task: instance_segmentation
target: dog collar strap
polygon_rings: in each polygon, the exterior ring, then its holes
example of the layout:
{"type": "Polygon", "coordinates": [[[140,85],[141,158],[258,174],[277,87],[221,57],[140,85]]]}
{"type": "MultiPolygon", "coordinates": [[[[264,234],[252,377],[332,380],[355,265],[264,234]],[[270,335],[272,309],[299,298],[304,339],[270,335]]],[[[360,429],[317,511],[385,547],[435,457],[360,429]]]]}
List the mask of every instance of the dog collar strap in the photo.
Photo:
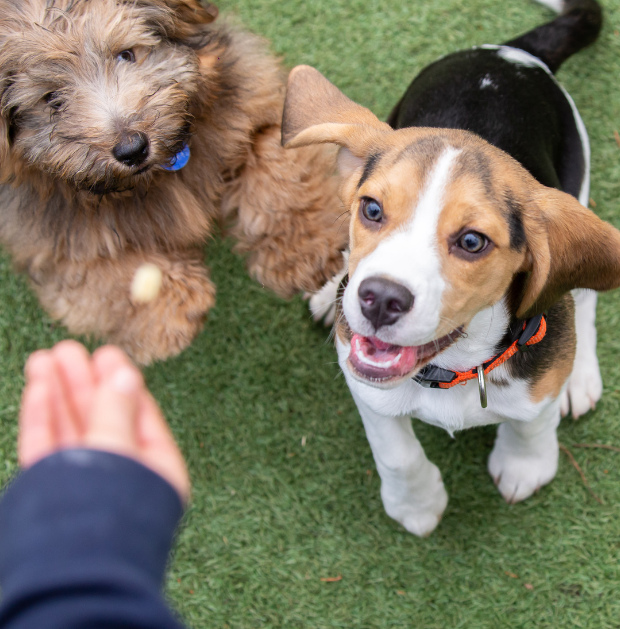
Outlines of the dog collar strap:
{"type": "Polygon", "coordinates": [[[186,166],[189,161],[190,157],[190,150],[189,145],[185,144],[180,152],[179,152],[163,167],[164,169],[172,172],[177,171],[181,169],[186,166]]]}
{"type": "Polygon", "coordinates": [[[424,367],[413,379],[421,385],[427,388],[436,388],[447,389],[477,378],[479,382],[482,407],[486,408],[486,384],[484,376],[505,362],[519,351],[527,351],[528,347],[541,341],[546,336],[546,317],[542,314],[523,322],[521,334],[514,340],[506,350],[477,367],[465,372],[452,371],[431,365],[424,367]]]}

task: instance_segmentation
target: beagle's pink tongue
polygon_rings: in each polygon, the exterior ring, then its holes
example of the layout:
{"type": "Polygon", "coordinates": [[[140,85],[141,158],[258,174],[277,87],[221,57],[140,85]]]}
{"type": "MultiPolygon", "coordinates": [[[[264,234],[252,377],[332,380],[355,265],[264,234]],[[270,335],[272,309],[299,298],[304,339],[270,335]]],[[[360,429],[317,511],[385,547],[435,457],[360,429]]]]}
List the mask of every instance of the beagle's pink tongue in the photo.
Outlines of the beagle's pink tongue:
{"type": "Polygon", "coordinates": [[[385,379],[397,376],[404,376],[414,368],[417,360],[417,348],[392,345],[385,343],[374,337],[364,337],[356,333],[352,338],[349,360],[357,371],[368,378],[379,379],[385,379]]]}

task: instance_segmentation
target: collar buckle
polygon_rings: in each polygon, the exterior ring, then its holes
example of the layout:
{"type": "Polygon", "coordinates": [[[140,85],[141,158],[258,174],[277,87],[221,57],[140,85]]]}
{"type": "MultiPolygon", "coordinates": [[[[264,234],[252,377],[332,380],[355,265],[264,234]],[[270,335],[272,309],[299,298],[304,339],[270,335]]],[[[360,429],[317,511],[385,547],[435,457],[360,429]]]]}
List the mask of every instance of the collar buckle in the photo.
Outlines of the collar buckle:
{"type": "Polygon", "coordinates": [[[440,388],[440,383],[449,384],[458,376],[454,371],[447,370],[433,365],[427,365],[414,376],[412,379],[425,388],[440,388]]]}
{"type": "Polygon", "coordinates": [[[517,340],[517,349],[522,352],[527,352],[530,348],[527,343],[536,333],[539,329],[544,314],[540,314],[528,320],[523,331],[517,340]]]}

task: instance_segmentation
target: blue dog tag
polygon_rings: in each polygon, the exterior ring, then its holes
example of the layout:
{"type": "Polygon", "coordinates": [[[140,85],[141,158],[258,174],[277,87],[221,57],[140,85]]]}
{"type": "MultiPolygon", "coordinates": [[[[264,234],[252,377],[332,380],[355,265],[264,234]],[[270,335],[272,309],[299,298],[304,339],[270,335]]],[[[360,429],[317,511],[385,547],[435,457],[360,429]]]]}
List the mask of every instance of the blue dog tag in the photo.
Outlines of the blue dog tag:
{"type": "Polygon", "coordinates": [[[190,157],[190,149],[188,145],[184,145],[183,149],[172,158],[166,166],[164,166],[164,169],[170,171],[177,171],[181,169],[186,166],[189,161],[190,157]]]}

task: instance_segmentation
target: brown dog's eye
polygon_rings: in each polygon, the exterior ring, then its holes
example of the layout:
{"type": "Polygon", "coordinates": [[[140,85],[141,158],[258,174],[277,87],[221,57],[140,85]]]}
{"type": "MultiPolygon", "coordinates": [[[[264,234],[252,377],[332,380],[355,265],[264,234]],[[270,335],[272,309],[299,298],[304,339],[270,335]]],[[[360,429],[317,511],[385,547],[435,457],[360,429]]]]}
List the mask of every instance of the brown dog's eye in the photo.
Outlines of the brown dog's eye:
{"type": "Polygon", "coordinates": [[[46,94],[43,98],[44,102],[49,105],[53,112],[57,112],[61,108],[63,103],[59,97],[57,92],[51,92],[46,94]]]}
{"type": "Polygon", "coordinates": [[[380,222],[383,217],[383,210],[381,206],[378,201],[369,197],[363,197],[361,200],[361,209],[362,213],[367,220],[374,222],[380,222]]]}
{"type": "Polygon", "coordinates": [[[135,54],[133,50],[132,49],[128,49],[120,52],[117,56],[117,60],[130,63],[134,63],[135,61],[135,54]]]}
{"type": "Polygon", "coordinates": [[[485,249],[488,243],[488,239],[483,235],[477,232],[471,231],[461,235],[457,242],[458,246],[469,253],[480,253],[485,249]]]}

